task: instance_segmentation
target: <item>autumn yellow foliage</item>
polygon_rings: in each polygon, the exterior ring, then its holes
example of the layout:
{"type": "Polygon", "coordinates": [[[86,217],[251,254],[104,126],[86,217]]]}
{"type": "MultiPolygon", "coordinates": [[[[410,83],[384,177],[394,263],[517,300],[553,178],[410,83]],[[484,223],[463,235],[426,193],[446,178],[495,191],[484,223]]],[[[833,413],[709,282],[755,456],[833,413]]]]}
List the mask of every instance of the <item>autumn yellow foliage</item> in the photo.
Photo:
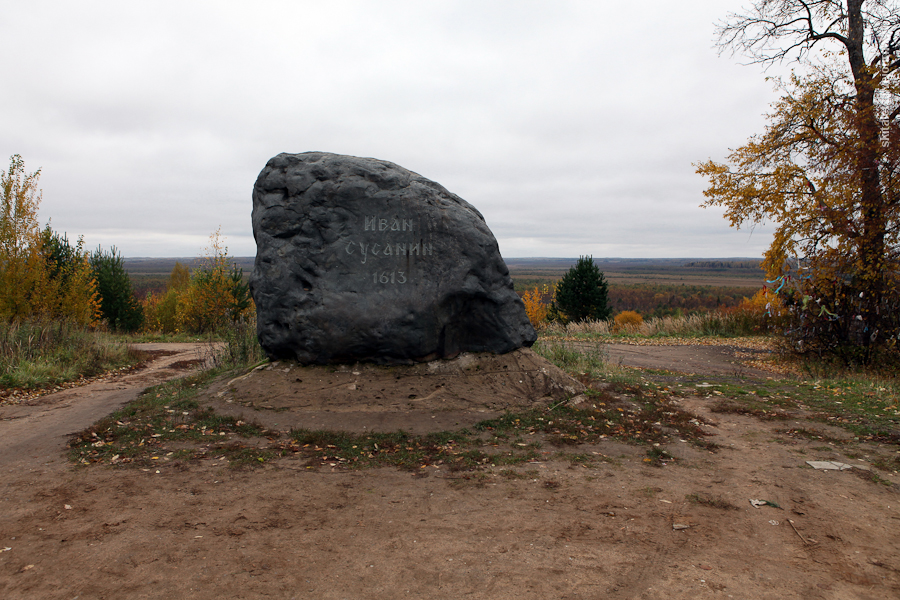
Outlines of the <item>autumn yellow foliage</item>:
{"type": "Polygon", "coordinates": [[[81,240],[73,248],[65,238],[53,233],[49,226],[43,231],[39,228],[37,214],[41,199],[41,192],[37,186],[41,170],[26,174],[22,157],[14,154],[11,158],[9,170],[0,172],[0,319],[11,322],[29,319],[69,320],[81,325],[95,324],[99,316],[99,299],[88,258],[81,240]]]}
{"type": "Polygon", "coordinates": [[[789,311],[785,304],[783,293],[778,293],[774,290],[764,287],[756,292],[752,297],[745,297],[738,306],[722,309],[722,314],[736,321],[743,330],[755,333],[776,332],[782,329],[789,315],[789,311]]]}
{"type": "Polygon", "coordinates": [[[614,319],[614,326],[617,331],[634,331],[643,324],[643,317],[635,311],[629,310],[618,313],[614,319]]]}
{"type": "MultiPolygon", "coordinates": [[[[781,281],[777,289],[789,311],[783,331],[791,346],[799,351],[840,357],[847,365],[872,364],[895,353],[900,333],[900,237],[897,175],[900,162],[900,63],[897,59],[897,3],[893,1],[818,2],[754,0],[743,14],[732,13],[719,29],[721,47],[743,52],[760,64],[775,64],[794,56],[803,67],[775,81],[781,95],[768,115],[765,130],[730,152],[724,164],[710,160],[696,164],[697,172],[709,180],[704,207],[724,207],[724,215],[734,227],[770,223],[776,226],[763,265],[771,281],[781,281]]],[[[767,305],[766,318],[774,317],[771,298],[753,298],[746,309],[767,305]]]]}
{"type": "Polygon", "coordinates": [[[767,288],[763,288],[755,293],[752,298],[745,298],[734,310],[733,312],[744,313],[758,319],[783,317],[785,313],[785,308],[780,296],[767,288]]]}
{"type": "Polygon", "coordinates": [[[177,263],[170,276],[166,292],[160,295],[149,294],[143,301],[145,316],[145,331],[204,333],[216,331],[227,325],[250,317],[254,309],[247,286],[243,283],[241,271],[233,268],[219,230],[210,236],[210,242],[200,266],[191,273],[186,266],[177,263]]]}
{"type": "Polygon", "coordinates": [[[547,324],[550,304],[555,296],[556,286],[551,286],[546,284],[527,291],[523,294],[522,299],[525,305],[526,313],[530,321],[535,328],[539,328],[547,324]]]}

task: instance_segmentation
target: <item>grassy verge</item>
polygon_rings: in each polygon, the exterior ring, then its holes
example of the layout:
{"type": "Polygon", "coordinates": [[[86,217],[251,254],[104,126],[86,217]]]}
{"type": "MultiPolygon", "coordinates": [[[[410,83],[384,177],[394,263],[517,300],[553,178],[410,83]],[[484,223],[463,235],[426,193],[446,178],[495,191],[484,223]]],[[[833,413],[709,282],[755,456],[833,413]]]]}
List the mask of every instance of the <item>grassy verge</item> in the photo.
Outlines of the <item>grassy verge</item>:
{"type": "Polygon", "coordinates": [[[210,342],[219,341],[220,336],[215,334],[200,334],[180,332],[176,333],[152,332],[140,332],[132,334],[120,334],[121,339],[126,340],[130,343],[185,343],[210,342]]]}
{"type": "Polygon", "coordinates": [[[595,347],[584,349],[576,349],[557,343],[550,343],[540,340],[532,346],[532,350],[567,372],[576,376],[584,376],[595,379],[599,378],[607,372],[608,368],[607,356],[600,347],[595,347]]]}
{"type": "Polygon", "coordinates": [[[265,360],[255,334],[255,322],[237,323],[217,336],[220,341],[209,346],[209,360],[205,361],[211,368],[198,374],[147,389],[138,399],[74,436],[70,441],[70,458],[75,462],[83,464],[98,462],[151,466],[155,460],[165,462],[172,459],[223,455],[235,463],[262,462],[273,456],[275,452],[243,443],[250,438],[266,438],[271,442],[281,434],[266,430],[258,424],[216,414],[212,409],[203,407],[196,399],[197,393],[218,376],[245,369],[265,360]]]}
{"type": "Polygon", "coordinates": [[[138,356],[127,348],[126,344],[114,336],[100,332],[92,332],[68,322],[20,322],[11,324],[0,324],[0,388],[43,388],[93,375],[139,362],[138,356]]]}
{"type": "Polygon", "coordinates": [[[877,378],[858,374],[849,374],[821,380],[785,379],[739,385],[724,383],[699,391],[706,394],[719,396],[721,400],[712,409],[717,412],[737,412],[767,418],[788,418],[796,411],[802,411],[814,420],[842,427],[860,439],[900,445],[900,384],[894,379],[877,378]]]}
{"type": "Polygon", "coordinates": [[[198,457],[208,455],[227,455],[239,461],[264,459],[266,453],[249,451],[239,440],[271,434],[259,425],[216,414],[196,401],[197,392],[222,372],[218,368],[150,388],[135,401],[99,421],[70,439],[70,459],[81,464],[101,462],[146,466],[176,458],[198,457]]]}
{"type": "Polygon", "coordinates": [[[218,369],[237,369],[252,366],[256,366],[267,359],[258,341],[256,329],[256,322],[255,318],[236,322],[230,327],[220,331],[217,336],[222,344],[212,351],[212,362],[218,369]]]}
{"type": "Polygon", "coordinates": [[[855,372],[835,369],[833,365],[800,363],[792,370],[800,376],[738,381],[733,377],[690,376],[617,366],[596,359],[602,350],[566,347],[545,337],[534,349],[562,368],[576,375],[586,373],[596,380],[614,384],[612,390],[637,396],[655,394],[708,396],[716,399],[711,408],[714,413],[738,413],[770,421],[806,420],[839,427],[851,434],[847,439],[831,436],[814,427],[797,426],[786,428],[780,432],[789,437],[802,437],[844,447],[851,453],[847,446],[860,442],[871,442],[889,446],[882,453],[892,458],[872,458],[872,464],[876,467],[894,471],[900,470],[900,450],[891,450],[890,446],[900,446],[900,382],[894,374],[855,372]]]}
{"type": "Polygon", "coordinates": [[[469,429],[415,436],[404,432],[356,435],[339,432],[301,430],[292,432],[290,441],[278,446],[281,451],[305,454],[313,460],[313,464],[354,467],[383,466],[418,469],[430,466],[443,466],[452,471],[474,470],[483,467],[504,467],[546,460],[549,455],[581,464],[609,461],[607,456],[584,449],[608,438],[648,446],[648,462],[659,464],[673,459],[659,445],[672,441],[673,435],[709,450],[715,449],[715,445],[707,441],[699,419],[674,407],[662,397],[645,398],[639,405],[625,404],[600,392],[592,391],[586,406],[571,406],[565,403],[518,413],[508,413],[495,419],[481,421],[469,429]]]}
{"type": "Polygon", "coordinates": [[[681,338],[718,337],[726,338],[760,336],[760,326],[758,322],[741,314],[711,311],[687,316],[651,318],[640,324],[620,327],[610,320],[593,321],[563,325],[559,323],[545,323],[541,329],[542,337],[585,339],[681,338]]]}

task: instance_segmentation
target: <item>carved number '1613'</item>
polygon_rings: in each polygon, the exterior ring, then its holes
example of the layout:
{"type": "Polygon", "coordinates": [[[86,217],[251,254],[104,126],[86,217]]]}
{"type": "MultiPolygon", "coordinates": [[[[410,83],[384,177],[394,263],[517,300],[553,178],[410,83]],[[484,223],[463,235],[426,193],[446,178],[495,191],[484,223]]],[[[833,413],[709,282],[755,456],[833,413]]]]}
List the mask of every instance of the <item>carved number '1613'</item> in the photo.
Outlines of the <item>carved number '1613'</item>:
{"type": "Polygon", "coordinates": [[[373,273],[373,282],[377,284],[379,283],[384,284],[404,284],[408,281],[403,271],[391,271],[393,272],[382,271],[373,273]]]}

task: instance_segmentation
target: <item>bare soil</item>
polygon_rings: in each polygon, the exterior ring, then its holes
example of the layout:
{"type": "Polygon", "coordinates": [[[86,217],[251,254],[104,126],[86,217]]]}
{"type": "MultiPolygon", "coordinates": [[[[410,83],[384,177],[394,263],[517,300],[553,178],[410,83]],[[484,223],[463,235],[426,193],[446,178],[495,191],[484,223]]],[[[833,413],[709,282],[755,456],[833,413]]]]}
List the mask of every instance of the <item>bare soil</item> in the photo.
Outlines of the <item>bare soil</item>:
{"type": "MultiPolygon", "coordinates": [[[[678,460],[660,468],[645,463],[646,449],[611,440],[566,450],[599,458],[584,466],[545,444],[540,459],[522,466],[453,473],[438,466],[412,471],[315,466],[298,457],[283,457],[254,469],[236,469],[220,458],[186,461],[160,460],[157,468],[73,467],[65,457],[65,434],[76,432],[135,396],[146,386],[180,373],[171,365],[198,359],[200,348],[181,348],[179,354],[160,357],[145,369],[15,405],[0,406],[0,597],[13,599],[186,598],[542,598],[674,599],[678,598],[879,599],[900,597],[900,499],[897,474],[861,469],[822,471],[807,466],[806,460],[832,460],[871,469],[871,461],[897,449],[854,441],[839,445],[781,433],[788,427],[820,431],[827,439],[848,438],[846,431],[802,419],[784,422],[710,411],[712,399],[690,396],[677,399],[681,407],[711,422],[705,428],[722,448],[715,454],[676,440],[664,448],[678,460]],[[750,499],[770,502],[756,509],[750,499]]],[[[202,399],[219,411],[240,414],[277,429],[324,426],[352,431],[396,429],[421,432],[464,426],[500,412],[553,401],[578,390],[578,385],[527,351],[492,361],[462,359],[407,369],[364,366],[309,368],[283,363],[213,383],[202,399]]],[[[691,362],[690,372],[714,378],[747,376],[725,354],[719,362],[692,356],[692,347],[679,347],[675,358],[691,362]]],[[[641,347],[644,358],[659,348],[641,347]]]]}

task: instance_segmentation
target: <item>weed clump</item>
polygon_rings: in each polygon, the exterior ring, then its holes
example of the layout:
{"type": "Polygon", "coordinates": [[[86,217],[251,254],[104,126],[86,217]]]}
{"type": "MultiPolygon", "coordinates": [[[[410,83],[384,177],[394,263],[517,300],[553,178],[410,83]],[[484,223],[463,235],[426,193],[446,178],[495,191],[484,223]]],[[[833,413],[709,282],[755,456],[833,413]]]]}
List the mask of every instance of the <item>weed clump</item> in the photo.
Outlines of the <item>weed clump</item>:
{"type": "Polygon", "coordinates": [[[739,510],[739,508],[720,496],[711,496],[704,494],[693,493],[695,494],[688,494],[684,497],[688,502],[699,505],[722,510],[739,510]]]}

